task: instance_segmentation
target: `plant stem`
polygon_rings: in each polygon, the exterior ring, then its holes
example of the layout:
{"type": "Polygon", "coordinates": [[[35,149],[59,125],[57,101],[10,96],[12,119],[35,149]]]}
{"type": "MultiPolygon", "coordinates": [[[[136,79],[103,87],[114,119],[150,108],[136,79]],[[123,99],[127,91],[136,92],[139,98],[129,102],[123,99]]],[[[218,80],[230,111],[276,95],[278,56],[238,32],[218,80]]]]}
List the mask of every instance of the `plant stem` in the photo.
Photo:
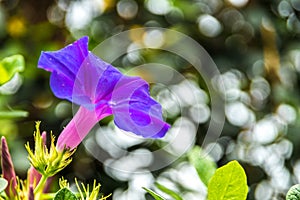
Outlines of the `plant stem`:
{"type": "Polygon", "coordinates": [[[8,119],[22,117],[26,117],[28,116],[28,112],[20,110],[16,110],[12,111],[0,111],[0,118],[3,119],[8,119]]]}
{"type": "Polygon", "coordinates": [[[42,194],[42,199],[53,199],[55,197],[56,193],[44,193],[46,194],[42,194]]]}
{"type": "Polygon", "coordinates": [[[43,189],[45,184],[48,177],[49,176],[42,175],[42,176],[38,184],[34,190],[34,194],[39,196],[40,194],[38,193],[41,193],[43,189]]]}

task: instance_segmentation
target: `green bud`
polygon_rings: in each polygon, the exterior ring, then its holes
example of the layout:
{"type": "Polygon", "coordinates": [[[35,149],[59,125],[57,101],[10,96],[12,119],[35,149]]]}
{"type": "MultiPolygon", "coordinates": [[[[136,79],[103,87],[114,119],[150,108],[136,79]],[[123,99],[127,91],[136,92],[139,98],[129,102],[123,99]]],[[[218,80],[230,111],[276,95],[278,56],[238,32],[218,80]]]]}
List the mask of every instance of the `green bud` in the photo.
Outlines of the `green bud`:
{"type": "Polygon", "coordinates": [[[58,151],[54,143],[55,143],[55,139],[53,135],[51,133],[51,140],[50,149],[48,149],[44,142],[39,129],[40,123],[41,122],[36,122],[36,130],[34,133],[35,146],[33,152],[30,148],[29,144],[28,142],[25,146],[28,152],[28,158],[31,164],[38,172],[47,177],[50,177],[56,174],[63,169],[68,165],[71,163],[72,159],[71,157],[75,150],[70,151],[67,149],[62,150],[64,151],[58,151]]]}

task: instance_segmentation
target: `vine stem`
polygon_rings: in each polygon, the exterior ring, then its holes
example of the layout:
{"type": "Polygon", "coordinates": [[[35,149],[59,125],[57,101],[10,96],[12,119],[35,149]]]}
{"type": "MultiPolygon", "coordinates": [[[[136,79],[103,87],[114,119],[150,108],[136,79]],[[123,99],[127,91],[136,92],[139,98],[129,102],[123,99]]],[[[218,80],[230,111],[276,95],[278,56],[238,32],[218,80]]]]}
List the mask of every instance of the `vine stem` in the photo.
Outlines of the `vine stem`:
{"type": "Polygon", "coordinates": [[[47,194],[42,194],[42,199],[53,199],[55,197],[56,193],[45,193],[47,194]]]}
{"type": "Polygon", "coordinates": [[[35,198],[40,199],[38,198],[41,194],[45,184],[48,177],[44,175],[43,174],[38,184],[34,190],[35,198]]]}

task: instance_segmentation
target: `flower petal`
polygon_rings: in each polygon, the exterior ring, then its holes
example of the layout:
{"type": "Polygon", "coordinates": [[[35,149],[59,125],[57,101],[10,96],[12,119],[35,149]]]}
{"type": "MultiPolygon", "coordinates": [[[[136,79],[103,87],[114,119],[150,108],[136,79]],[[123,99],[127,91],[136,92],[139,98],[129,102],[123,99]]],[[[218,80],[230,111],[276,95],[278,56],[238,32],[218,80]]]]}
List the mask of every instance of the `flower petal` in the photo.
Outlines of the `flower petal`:
{"type": "Polygon", "coordinates": [[[46,70],[51,72],[55,71],[60,74],[64,74],[66,77],[70,77],[73,79],[79,68],[86,57],[88,53],[88,37],[86,36],[81,38],[73,43],[60,50],[51,52],[42,52],[40,58],[38,62],[38,67],[46,70]]]}
{"type": "Polygon", "coordinates": [[[109,64],[103,61],[93,54],[88,51],[88,37],[84,37],[60,50],[52,52],[42,52],[38,64],[39,67],[52,72],[50,79],[50,86],[55,96],[62,99],[66,99],[76,104],[84,106],[89,109],[95,109],[95,107],[100,107],[96,105],[109,100],[114,87],[118,81],[123,75],[115,68],[109,64]]]}
{"type": "Polygon", "coordinates": [[[55,95],[59,98],[71,100],[74,83],[75,78],[78,71],[83,62],[88,54],[88,37],[84,37],[60,50],[52,52],[42,52],[38,62],[38,67],[46,70],[52,72],[50,80],[50,84],[53,91],[55,95]]]}
{"type": "Polygon", "coordinates": [[[71,100],[72,98],[73,82],[67,77],[63,74],[59,74],[55,71],[53,72],[52,73],[50,79],[50,86],[55,96],[59,98],[71,100]]]}
{"type": "Polygon", "coordinates": [[[126,131],[129,131],[147,138],[159,138],[164,136],[170,127],[170,125],[164,122],[162,116],[162,109],[159,103],[150,97],[149,90],[149,85],[143,80],[141,78],[124,76],[118,83],[112,95],[111,104],[112,102],[112,110],[115,117],[114,120],[116,125],[120,128],[126,131]]]}
{"type": "Polygon", "coordinates": [[[82,102],[78,101],[78,97],[86,96],[89,100],[91,107],[90,109],[95,109],[97,106],[97,104],[103,104],[103,102],[108,102],[111,96],[111,94],[115,86],[118,81],[123,75],[115,68],[109,64],[103,61],[97,57],[93,54],[89,52],[87,58],[85,59],[78,72],[76,78],[74,85],[73,94],[73,102],[84,106],[84,105],[88,108],[87,102],[82,102]]]}

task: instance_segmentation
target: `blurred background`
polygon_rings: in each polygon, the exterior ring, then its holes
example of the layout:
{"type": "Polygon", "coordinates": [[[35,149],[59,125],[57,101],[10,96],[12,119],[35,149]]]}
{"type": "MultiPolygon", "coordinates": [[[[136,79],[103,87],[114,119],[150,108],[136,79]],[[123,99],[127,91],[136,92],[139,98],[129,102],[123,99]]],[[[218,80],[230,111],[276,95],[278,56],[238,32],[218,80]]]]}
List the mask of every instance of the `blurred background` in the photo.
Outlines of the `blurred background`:
{"type": "MultiPolygon", "coordinates": [[[[18,117],[0,116],[0,134],[7,137],[17,172],[24,179],[29,164],[24,146],[26,141],[33,142],[34,121],[42,120],[41,129],[57,136],[73,116],[71,103],[57,98],[52,94],[49,85],[49,73],[37,68],[37,62],[41,51],[57,50],[85,35],[89,36],[91,50],[107,38],[126,30],[144,27],[158,27],[172,29],[186,34],[203,46],[216,64],[221,74],[213,79],[214,89],[219,92],[225,103],[224,109],[226,120],[222,133],[218,140],[203,148],[203,152],[209,147],[208,154],[219,167],[231,160],[237,159],[244,168],[248,178],[249,192],[248,199],[283,199],[290,186],[300,181],[300,136],[299,132],[300,84],[300,2],[296,0],[122,0],[72,0],[40,1],[0,0],[0,58],[16,54],[24,55],[26,65],[18,80],[9,81],[19,90],[10,91],[1,84],[0,89],[0,111],[22,110],[28,112],[28,117],[18,117]]],[[[143,50],[123,55],[112,64],[124,72],[129,71],[132,67],[151,62],[160,63],[171,67],[185,78],[177,81],[167,88],[153,83],[151,93],[163,105],[165,118],[173,127],[164,139],[156,141],[133,138],[117,129],[112,122],[112,116],[100,121],[101,128],[95,128],[84,143],[78,149],[71,164],[60,174],[71,181],[77,176],[82,181],[90,183],[95,179],[102,184],[102,191],[106,194],[113,193],[112,199],[129,199],[134,200],[151,199],[141,187],[155,188],[153,183],[157,182],[181,194],[184,199],[205,199],[206,187],[198,177],[195,169],[185,153],[162,168],[154,171],[149,170],[154,158],[152,152],[162,148],[172,140],[172,132],[180,132],[184,142],[193,144],[187,150],[202,144],[204,132],[208,129],[211,113],[211,97],[203,78],[190,63],[172,53],[156,50],[143,50]],[[101,155],[102,161],[95,158],[95,152],[101,155]],[[195,95],[197,99],[189,98],[191,94],[195,95]]],[[[132,35],[132,48],[141,41],[159,47],[154,41],[164,42],[163,32],[155,31],[146,35],[132,35]]],[[[162,162],[181,152],[181,143],[172,143],[160,158],[162,162]]],[[[145,72],[138,74],[150,82],[151,78],[145,72]]],[[[157,190],[161,195],[169,196],[157,190]]]]}

